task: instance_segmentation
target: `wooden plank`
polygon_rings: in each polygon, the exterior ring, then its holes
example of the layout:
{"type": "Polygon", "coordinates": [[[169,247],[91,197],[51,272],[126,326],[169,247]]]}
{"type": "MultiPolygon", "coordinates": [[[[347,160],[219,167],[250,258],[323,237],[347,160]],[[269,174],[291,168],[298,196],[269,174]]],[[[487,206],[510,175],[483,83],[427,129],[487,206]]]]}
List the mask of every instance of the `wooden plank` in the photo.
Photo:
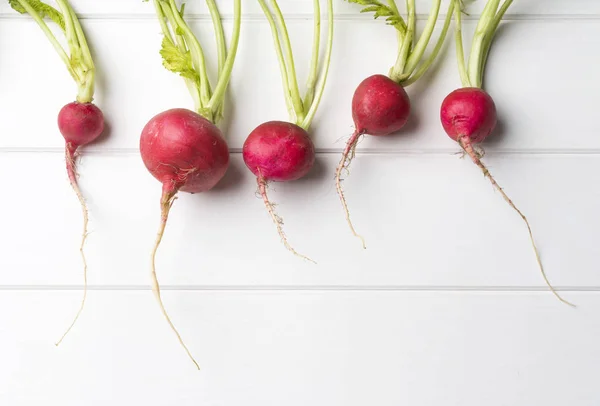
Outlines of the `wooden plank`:
{"type": "Polygon", "coordinates": [[[451,406],[508,405],[523,406],[535,404],[596,406],[599,402],[596,373],[600,355],[597,338],[600,333],[600,295],[593,293],[570,294],[580,307],[577,311],[552,301],[543,293],[339,292],[165,292],[164,298],[176,324],[203,368],[197,372],[179,346],[160,313],[150,292],[92,292],[79,324],[59,349],[52,342],[61,334],[79,300],[79,292],[44,292],[0,291],[0,304],[5,311],[0,313],[1,338],[0,401],[6,405],[25,406],[47,404],[102,406],[107,404],[182,405],[208,404],[213,405],[333,405],[360,406],[371,404],[390,406],[402,403],[423,406],[451,406]]]}
{"type": "MultiPolygon", "coordinates": [[[[600,81],[592,67],[597,65],[597,54],[586,50],[600,47],[600,25],[593,21],[516,21],[508,24],[502,29],[490,57],[486,85],[498,107],[501,124],[487,146],[489,151],[504,150],[600,151],[600,123],[586,118],[594,116],[600,81]]],[[[140,130],[154,114],[173,107],[194,107],[182,80],[162,67],[158,53],[160,38],[158,25],[154,20],[132,21],[128,20],[102,21],[86,21],[86,28],[94,47],[99,71],[98,102],[105,112],[111,129],[93,149],[138,149],[140,130]]],[[[75,97],[75,86],[53,50],[33,23],[11,20],[0,23],[0,49],[5,50],[0,62],[0,110],[13,112],[0,121],[0,133],[12,135],[0,138],[0,149],[19,149],[62,148],[62,139],[55,128],[56,115],[61,106],[75,97]],[[35,107],[35,121],[29,118],[35,107]]],[[[353,91],[360,80],[374,73],[385,73],[394,62],[396,47],[393,30],[381,24],[340,21],[337,26],[332,69],[327,90],[313,126],[315,142],[318,149],[340,150],[353,129],[349,106],[353,91]]],[[[233,79],[227,119],[222,124],[231,148],[239,150],[249,132],[263,121],[288,119],[283,98],[275,54],[271,46],[270,30],[263,22],[253,21],[245,25],[233,79]]],[[[451,46],[438,72],[409,89],[413,105],[413,116],[406,129],[392,137],[379,138],[367,137],[359,149],[373,151],[452,151],[455,147],[443,132],[439,120],[439,107],[444,97],[460,84],[451,46]]],[[[299,42],[309,29],[306,21],[299,20],[290,22],[290,32],[294,39],[299,77],[303,84],[310,57],[310,46],[299,42]]],[[[193,26],[201,37],[211,39],[210,24],[199,22],[193,26]]],[[[214,43],[205,40],[209,59],[214,53],[214,43]]],[[[472,30],[475,25],[470,21],[465,29],[472,30]]]]}
{"type": "MultiPolygon", "coordinates": [[[[159,278],[166,285],[293,286],[321,285],[380,286],[543,286],[523,224],[471,162],[452,155],[359,155],[352,164],[352,172],[344,183],[356,228],[366,237],[368,249],[364,250],[348,230],[332,180],[338,154],[319,155],[316,168],[304,181],[271,185],[271,196],[284,220],[289,240],[301,252],[319,261],[317,266],[298,259],[284,249],[261,201],[256,196],[256,181],[236,153],[227,177],[213,192],[193,196],[182,193],[174,208],[158,258],[159,278]]],[[[600,204],[600,196],[584,174],[600,173],[600,160],[594,155],[490,155],[485,158],[498,181],[530,218],[550,279],[558,286],[600,286],[595,244],[600,238],[600,218],[591,215],[600,204]]],[[[4,180],[4,190],[16,191],[10,198],[0,199],[0,212],[6,213],[2,234],[4,248],[0,268],[12,271],[0,273],[1,285],[80,285],[82,280],[78,248],[81,229],[81,213],[76,199],[67,183],[62,155],[17,153],[0,155],[0,173],[19,173],[4,180]]],[[[138,155],[90,155],[82,160],[80,181],[88,200],[92,219],[87,249],[91,285],[148,285],[149,252],[158,226],[159,183],[147,173],[138,155]]]]}

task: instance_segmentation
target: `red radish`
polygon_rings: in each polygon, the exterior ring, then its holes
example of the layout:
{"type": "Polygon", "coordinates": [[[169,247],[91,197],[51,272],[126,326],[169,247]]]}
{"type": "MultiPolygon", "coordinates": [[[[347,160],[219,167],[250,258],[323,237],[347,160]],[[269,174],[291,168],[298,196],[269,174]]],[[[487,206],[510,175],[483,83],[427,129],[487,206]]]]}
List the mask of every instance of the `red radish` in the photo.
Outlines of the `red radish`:
{"type": "Polygon", "coordinates": [[[441,119],[444,129],[453,140],[459,142],[464,141],[468,138],[469,143],[478,143],[483,142],[488,135],[494,130],[497,121],[495,104],[490,96],[483,89],[476,87],[466,87],[455,90],[444,99],[441,109],[441,119]]]}
{"type": "Polygon", "coordinates": [[[227,144],[216,123],[222,116],[224,96],[230,79],[239,41],[241,14],[241,0],[234,0],[234,25],[230,49],[226,49],[221,18],[214,0],[207,0],[217,38],[218,60],[218,81],[213,91],[208,79],[202,47],[183,17],[183,6],[178,9],[175,0],[154,0],[155,9],[164,35],[161,52],[164,67],[183,76],[196,104],[196,111],[178,108],[165,111],[154,116],[143,129],[140,140],[140,152],[146,168],[162,185],[162,192],[160,201],[161,219],[158,233],[151,255],[151,273],[152,289],[161,311],[187,354],[198,369],[198,364],[187,347],[171,320],[163,304],[155,266],[156,254],[164,234],[170,210],[179,192],[198,193],[212,189],[224,176],[229,164],[229,153],[227,144]]]}
{"type": "Polygon", "coordinates": [[[306,175],[312,167],[315,159],[315,149],[308,133],[302,128],[292,123],[279,121],[270,121],[260,125],[250,133],[243,146],[243,158],[248,167],[257,178],[261,178],[265,181],[276,181],[280,182],[296,180],[306,175]]]}
{"type": "MultiPolygon", "coordinates": [[[[102,133],[104,129],[104,119],[101,110],[96,106],[90,102],[86,103],[73,102],[64,106],[60,111],[58,117],[58,124],[59,130],[65,139],[66,145],[66,154],[67,170],[69,178],[83,206],[85,207],[85,203],[77,185],[75,162],[75,155],[79,147],[86,145],[96,140],[102,133]]],[[[84,210],[84,215],[87,216],[87,211],[84,210]]],[[[84,232],[84,238],[87,233],[88,232],[84,232]]]]}
{"type": "Polygon", "coordinates": [[[405,90],[401,85],[384,75],[377,74],[367,78],[360,83],[354,94],[352,102],[352,114],[357,132],[377,136],[389,135],[398,131],[405,125],[408,120],[410,112],[410,100],[405,90]]]}
{"type": "Polygon", "coordinates": [[[58,117],[58,127],[65,140],[65,155],[68,177],[81,205],[83,214],[83,232],[79,250],[82,258],[83,265],[84,287],[83,297],[78,311],[71,324],[56,345],[60,344],[75,324],[84,308],[87,295],[87,262],[84,252],[84,248],[88,233],[88,213],[86,203],[78,185],[76,163],[78,148],[93,142],[101,135],[104,129],[104,118],[100,109],[92,103],[95,89],[95,66],[83,30],[75,13],[67,0],[57,0],[60,11],[49,5],[39,0],[9,0],[10,5],[18,12],[23,14],[27,13],[37,22],[65,64],[69,72],[78,85],[77,101],[69,103],[60,110],[58,117]],[[47,25],[45,19],[49,19],[57,25],[67,40],[69,55],[47,25]]]}
{"type": "Polygon", "coordinates": [[[446,36],[451,20],[454,7],[454,0],[450,2],[449,10],[439,37],[430,55],[424,59],[424,54],[436,25],[442,0],[434,1],[425,27],[419,39],[415,42],[416,30],[416,13],[414,0],[407,0],[407,9],[408,17],[406,21],[401,16],[394,0],[389,0],[389,7],[376,0],[347,0],[348,2],[368,6],[360,12],[375,12],[375,18],[385,15],[387,23],[396,28],[399,42],[399,49],[396,63],[387,76],[379,74],[370,76],[360,83],[354,93],[352,101],[352,114],[355,127],[355,131],[347,142],[336,172],[336,188],[345,213],[346,219],[352,233],[361,240],[364,249],[366,248],[365,239],[356,232],[351,220],[347,203],[341,184],[343,171],[348,169],[355,153],[358,142],[363,135],[386,136],[400,131],[408,121],[411,109],[410,101],[405,88],[422,77],[437,57],[446,36]]]}
{"type": "Polygon", "coordinates": [[[218,183],[226,172],[229,162],[229,151],[221,132],[215,124],[193,111],[179,108],[165,111],[155,116],[147,123],[142,132],[140,142],[140,152],[145,166],[154,177],[162,183],[163,187],[162,201],[171,201],[178,191],[197,193],[208,191],[218,183]]]}
{"type": "Polygon", "coordinates": [[[297,180],[306,175],[312,167],[315,160],[315,148],[307,131],[311,124],[323,94],[330,63],[333,37],[333,9],[332,0],[327,0],[328,8],[328,36],[323,71],[320,81],[317,85],[320,47],[320,0],[314,1],[314,30],[312,59],[306,94],[303,99],[300,95],[289,37],[283,15],[276,0],[271,0],[272,11],[263,0],[258,0],[271,27],[276,51],[279,59],[286,101],[292,122],[272,121],[261,124],[250,133],[243,146],[243,158],[246,165],[257,178],[258,189],[267,210],[275,225],[285,247],[294,254],[312,262],[310,258],[300,254],[290,245],[282,229],[283,221],[275,212],[274,205],[269,199],[267,193],[268,183],[272,181],[281,182],[297,180]]]}
{"type": "Polygon", "coordinates": [[[482,154],[475,149],[476,144],[483,142],[493,131],[497,123],[496,109],[493,99],[482,88],[483,75],[485,64],[492,40],[499,24],[513,0],[506,0],[500,7],[500,0],[488,0],[480,18],[473,41],[468,67],[465,64],[461,30],[461,9],[455,9],[457,54],[460,75],[464,87],[453,91],[443,101],[440,114],[442,125],[448,136],[459,144],[463,150],[479,168],[505,200],[518,214],[525,223],[538,265],[545,282],[555,296],[561,301],[569,305],[574,306],[561,297],[552,286],[544,270],[538,250],[535,243],[530,225],[525,215],[521,212],[498,184],[482,161],[482,154]]]}

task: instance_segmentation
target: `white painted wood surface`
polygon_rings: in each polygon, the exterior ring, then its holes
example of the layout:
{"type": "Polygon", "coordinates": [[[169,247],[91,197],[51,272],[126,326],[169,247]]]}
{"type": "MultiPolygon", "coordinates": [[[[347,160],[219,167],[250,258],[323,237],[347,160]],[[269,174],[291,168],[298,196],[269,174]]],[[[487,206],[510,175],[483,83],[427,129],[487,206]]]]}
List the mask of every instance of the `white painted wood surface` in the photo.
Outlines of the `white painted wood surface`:
{"type": "MultiPolygon", "coordinates": [[[[216,190],[201,196],[182,195],[175,205],[157,265],[167,307],[203,369],[196,373],[158,311],[148,287],[148,257],[158,220],[159,185],[146,171],[136,150],[141,128],[151,116],[169,107],[192,107],[182,80],[162,68],[159,56],[160,33],[150,5],[136,0],[73,0],[93,48],[99,70],[98,100],[111,127],[107,137],[86,150],[80,166],[82,186],[90,204],[92,234],[87,247],[91,292],[82,319],[60,349],[53,345],[74,313],[81,297],[81,269],[77,248],[81,222],[79,209],[64,173],[61,138],[55,124],[57,110],[75,96],[75,86],[37,26],[0,2],[0,174],[7,196],[0,203],[4,217],[0,271],[0,405],[220,405],[461,405],[598,405],[600,306],[598,259],[600,193],[595,180],[600,170],[600,126],[596,120],[600,82],[596,72],[600,42],[600,2],[593,0],[516,0],[490,54],[486,86],[497,102],[502,125],[486,146],[486,161],[500,183],[527,214],[533,226],[549,277],[577,309],[562,306],[546,290],[535,265],[523,225],[471,163],[454,155],[456,147],[443,133],[437,116],[441,99],[459,83],[451,40],[441,66],[410,90],[415,112],[406,132],[384,139],[365,138],[345,185],[356,226],[368,238],[366,251],[349,235],[332,181],[333,171],[352,126],[348,102],[358,81],[373,73],[386,72],[396,57],[394,30],[357,12],[356,7],[337,1],[334,58],[327,91],[313,127],[318,153],[316,169],[304,181],[274,185],[272,194],[293,245],[319,262],[316,267],[291,257],[282,247],[256,193],[254,179],[244,166],[239,152],[246,134],[263,120],[287,118],[270,33],[254,1],[245,0],[242,37],[224,125],[232,153],[232,168],[216,190]]],[[[311,33],[310,0],[279,0],[288,18],[300,75],[305,75],[311,49],[301,39],[311,33]]],[[[215,52],[203,1],[189,0],[188,11],[209,55],[215,52]]],[[[475,2],[464,32],[471,33],[482,2],[475,2]]],[[[227,31],[232,24],[229,1],[220,0],[227,31]]],[[[430,1],[418,0],[419,14],[426,14],[430,1]]]]}

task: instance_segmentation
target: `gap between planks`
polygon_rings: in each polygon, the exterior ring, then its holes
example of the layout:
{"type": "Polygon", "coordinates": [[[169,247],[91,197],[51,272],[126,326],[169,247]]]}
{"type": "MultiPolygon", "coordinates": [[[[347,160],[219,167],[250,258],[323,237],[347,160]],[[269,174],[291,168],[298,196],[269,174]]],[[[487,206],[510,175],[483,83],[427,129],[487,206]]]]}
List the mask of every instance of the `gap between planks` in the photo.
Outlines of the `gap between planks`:
{"type": "MultiPolygon", "coordinates": [[[[478,292],[543,293],[550,292],[549,288],[542,286],[449,286],[445,285],[433,286],[405,285],[364,285],[360,286],[346,285],[253,285],[161,285],[161,290],[168,291],[317,291],[350,292],[394,291],[403,292],[478,292]]],[[[78,291],[83,290],[83,285],[0,285],[0,291],[78,291]]],[[[150,285],[89,285],[87,290],[94,291],[151,291],[150,285]]],[[[555,291],[568,292],[600,292],[600,286],[555,286],[555,291]]]]}

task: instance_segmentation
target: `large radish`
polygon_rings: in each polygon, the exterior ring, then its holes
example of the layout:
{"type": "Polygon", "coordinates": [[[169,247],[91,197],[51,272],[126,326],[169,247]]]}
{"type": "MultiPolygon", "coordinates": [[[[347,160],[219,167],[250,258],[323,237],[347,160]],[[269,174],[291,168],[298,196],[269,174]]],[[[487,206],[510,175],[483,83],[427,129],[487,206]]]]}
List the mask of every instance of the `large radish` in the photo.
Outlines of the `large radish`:
{"type": "Polygon", "coordinates": [[[503,198],[525,223],[538,266],[545,282],[555,296],[561,301],[569,305],[574,306],[561,297],[552,286],[545,272],[533,235],[529,221],[498,184],[482,161],[482,154],[476,149],[476,145],[484,141],[494,130],[497,120],[495,104],[491,96],[482,89],[484,70],[487,58],[494,35],[502,18],[511,4],[513,0],[505,0],[500,6],[501,0],[488,0],[477,25],[471,48],[468,65],[465,61],[462,33],[461,10],[457,7],[454,12],[456,23],[455,38],[459,71],[463,87],[452,92],[446,97],[442,103],[440,114],[442,125],[448,136],[459,144],[462,149],[480,169],[485,177],[489,179],[495,189],[500,193],[503,198]]]}
{"type": "Polygon", "coordinates": [[[93,103],[95,87],[95,78],[96,70],[87,41],[81,25],[75,12],[67,0],[56,0],[59,10],[39,0],[9,0],[10,5],[18,12],[23,14],[27,13],[35,20],[51,43],[66,66],[68,71],[77,84],[78,90],[76,101],[71,102],[62,107],[58,115],[58,128],[65,140],[65,156],[67,173],[71,185],[81,205],[83,217],[83,231],[79,249],[83,264],[84,290],[80,306],[73,320],[65,332],[56,344],[58,346],[75,325],[84,308],[87,295],[87,263],[84,251],[85,244],[88,234],[88,212],[86,202],[78,184],[78,177],[76,165],[80,147],[93,142],[100,136],[104,129],[104,119],[102,111],[93,103]],[[49,20],[57,25],[69,44],[67,50],[63,47],[45,21],[49,20]]]}
{"type": "Polygon", "coordinates": [[[281,218],[275,213],[274,204],[268,199],[267,190],[269,181],[282,182],[300,179],[309,172],[315,160],[315,148],[308,132],[323,94],[329,68],[333,41],[333,9],[332,0],[327,0],[328,10],[328,32],[324,63],[319,81],[320,27],[320,0],[314,0],[314,25],[312,58],[306,92],[303,98],[300,94],[288,32],[283,15],[276,0],[270,0],[270,8],[264,0],[258,0],[271,27],[275,48],[279,61],[287,107],[290,114],[290,122],[272,121],[261,124],[250,133],[243,146],[243,158],[246,165],[256,177],[259,191],[268,212],[276,226],[279,235],[285,247],[294,254],[302,258],[313,261],[307,257],[298,253],[289,243],[283,231],[281,218]]]}
{"type": "Polygon", "coordinates": [[[384,16],[388,24],[396,28],[399,46],[395,65],[391,68],[388,75],[376,74],[368,77],[359,84],[354,93],[351,106],[355,130],[347,142],[335,174],[336,188],[350,229],[353,235],[360,238],[363,248],[366,248],[365,240],[356,230],[351,220],[347,202],[342,186],[342,173],[347,171],[356,151],[357,145],[363,135],[380,136],[386,136],[400,131],[408,121],[411,111],[411,104],[405,88],[420,79],[434,62],[442,46],[450,24],[454,7],[454,0],[450,1],[448,12],[436,43],[431,53],[425,58],[425,53],[437,23],[442,0],[435,0],[432,5],[426,25],[417,41],[415,0],[406,0],[408,19],[404,19],[397,8],[395,0],[388,0],[388,6],[377,0],[347,0],[348,2],[366,6],[360,12],[373,12],[376,18],[384,16]]]}
{"type": "Polygon", "coordinates": [[[207,0],[217,39],[218,59],[218,78],[215,88],[211,87],[207,74],[202,47],[183,17],[183,6],[178,8],[175,0],[154,0],[155,9],[164,35],[161,52],[164,66],[184,78],[195,102],[195,111],[180,108],[167,110],[154,116],[143,129],[140,140],[140,152],[146,168],[162,185],[160,204],[161,219],[157,236],[151,255],[151,267],[152,289],[162,312],[177,338],[196,367],[200,368],[171,320],[163,304],[155,266],[156,253],[163,237],[170,210],[179,192],[197,193],[209,190],[217,184],[224,175],[229,164],[229,151],[223,136],[216,123],[222,117],[224,96],[230,79],[239,42],[241,15],[241,0],[234,0],[234,26],[229,52],[226,48],[221,18],[214,0],[207,0]]]}

